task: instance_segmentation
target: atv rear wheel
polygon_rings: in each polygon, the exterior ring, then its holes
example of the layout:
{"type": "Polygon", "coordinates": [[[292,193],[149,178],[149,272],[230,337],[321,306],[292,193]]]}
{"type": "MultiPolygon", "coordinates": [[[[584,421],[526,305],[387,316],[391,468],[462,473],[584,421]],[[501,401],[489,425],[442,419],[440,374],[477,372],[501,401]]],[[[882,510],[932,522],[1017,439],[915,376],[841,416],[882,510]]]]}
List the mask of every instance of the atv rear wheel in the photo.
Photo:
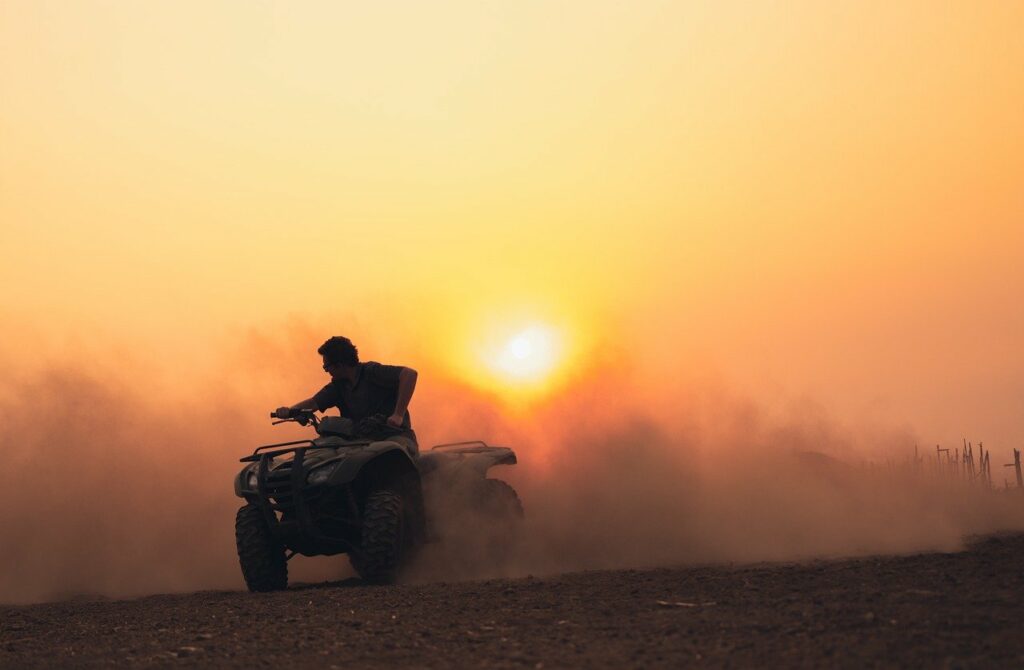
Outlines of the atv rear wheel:
{"type": "Polygon", "coordinates": [[[482,483],[480,498],[481,511],[500,522],[513,525],[518,524],[524,517],[524,511],[522,503],[515,489],[504,481],[495,479],[484,479],[482,483]]]}
{"type": "Polygon", "coordinates": [[[285,589],[288,585],[287,565],[284,548],[274,537],[261,511],[256,505],[248,504],[239,509],[236,516],[235,529],[237,550],[244,579],[251,592],[262,592],[285,589]]]}
{"type": "Polygon", "coordinates": [[[364,507],[362,532],[359,550],[350,553],[350,560],[354,568],[364,580],[377,584],[391,583],[395,580],[408,548],[406,523],[405,502],[401,494],[391,489],[379,489],[369,494],[364,507]]]}
{"type": "Polygon", "coordinates": [[[481,483],[479,505],[478,509],[484,520],[484,529],[481,536],[483,554],[492,565],[501,566],[513,561],[520,543],[524,513],[523,506],[514,488],[505,482],[497,479],[484,479],[481,483]]]}

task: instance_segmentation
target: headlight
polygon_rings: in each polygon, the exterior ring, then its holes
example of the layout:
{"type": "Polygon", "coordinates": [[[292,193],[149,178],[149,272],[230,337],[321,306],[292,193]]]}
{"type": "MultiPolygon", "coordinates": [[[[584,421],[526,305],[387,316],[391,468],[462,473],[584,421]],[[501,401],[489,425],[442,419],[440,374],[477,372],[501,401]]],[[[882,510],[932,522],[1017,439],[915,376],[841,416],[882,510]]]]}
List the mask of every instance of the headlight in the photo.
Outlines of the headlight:
{"type": "Polygon", "coordinates": [[[331,475],[337,468],[340,464],[340,460],[314,469],[307,475],[307,484],[314,485],[325,483],[331,475]]]}
{"type": "Polygon", "coordinates": [[[255,491],[257,488],[258,481],[257,478],[257,474],[254,472],[250,472],[247,477],[247,489],[255,491]]]}

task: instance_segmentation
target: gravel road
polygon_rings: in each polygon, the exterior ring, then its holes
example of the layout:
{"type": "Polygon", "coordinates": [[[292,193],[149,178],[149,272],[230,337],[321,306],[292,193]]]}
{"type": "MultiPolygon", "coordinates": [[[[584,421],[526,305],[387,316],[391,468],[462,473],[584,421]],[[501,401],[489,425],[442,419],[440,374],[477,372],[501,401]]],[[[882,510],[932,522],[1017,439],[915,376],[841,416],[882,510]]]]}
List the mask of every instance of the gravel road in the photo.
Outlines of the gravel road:
{"type": "Polygon", "coordinates": [[[280,593],[211,592],[154,596],[131,600],[96,600],[0,607],[0,663],[3,667],[202,666],[275,667],[485,667],[506,668],[611,667],[879,667],[1024,667],[1024,534],[981,539],[964,552],[802,563],[587,572],[552,577],[374,587],[351,581],[299,586],[280,593]]]}

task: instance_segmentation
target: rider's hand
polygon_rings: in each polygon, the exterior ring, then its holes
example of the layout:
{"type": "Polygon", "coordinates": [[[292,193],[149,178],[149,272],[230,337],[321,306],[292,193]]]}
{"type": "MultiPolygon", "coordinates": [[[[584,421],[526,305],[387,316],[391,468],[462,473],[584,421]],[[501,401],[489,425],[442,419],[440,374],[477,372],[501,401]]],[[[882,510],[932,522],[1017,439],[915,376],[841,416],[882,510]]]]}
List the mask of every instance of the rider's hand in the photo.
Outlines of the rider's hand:
{"type": "Polygon", "coordinates": [[[399,428],[403,428],[404,419],[404,415],[394,414],[387,418],[387,424],[392,427],[399,428]]]}
{"type": "Polygon", "coordinates": [[[279,419],[288,419],[292,417],[292,411],[290,407],[280,407],[275,410],[274,415],[279,419]]]}

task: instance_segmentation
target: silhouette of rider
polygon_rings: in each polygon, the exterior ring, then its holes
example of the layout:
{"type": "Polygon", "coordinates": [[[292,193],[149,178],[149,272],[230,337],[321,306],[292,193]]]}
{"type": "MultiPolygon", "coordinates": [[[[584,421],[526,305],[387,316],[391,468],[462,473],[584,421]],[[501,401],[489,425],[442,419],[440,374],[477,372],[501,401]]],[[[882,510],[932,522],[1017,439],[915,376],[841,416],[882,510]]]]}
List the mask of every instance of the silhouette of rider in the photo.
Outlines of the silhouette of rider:
{"type": "Polygon", "coordinates": [[[341,415],[357,423],[370,417],[384,416],[388,426],[401,430],[396,438],[407,442],[413,456],[419,452],[408,409],[415,388],[418,374],[414,369],[402,366],[386,365],[373,361],[360,363],[356,346],[346,337],[333,336],[326,341],[316,350],[323,358],[323,370],[331,375],[331,381],[313,396],[288,407],[279,407],[274,414],[279,418],[289,418],[293,410],[315,410],[323,412],[332,407],[339,408],[341,415]]]}

